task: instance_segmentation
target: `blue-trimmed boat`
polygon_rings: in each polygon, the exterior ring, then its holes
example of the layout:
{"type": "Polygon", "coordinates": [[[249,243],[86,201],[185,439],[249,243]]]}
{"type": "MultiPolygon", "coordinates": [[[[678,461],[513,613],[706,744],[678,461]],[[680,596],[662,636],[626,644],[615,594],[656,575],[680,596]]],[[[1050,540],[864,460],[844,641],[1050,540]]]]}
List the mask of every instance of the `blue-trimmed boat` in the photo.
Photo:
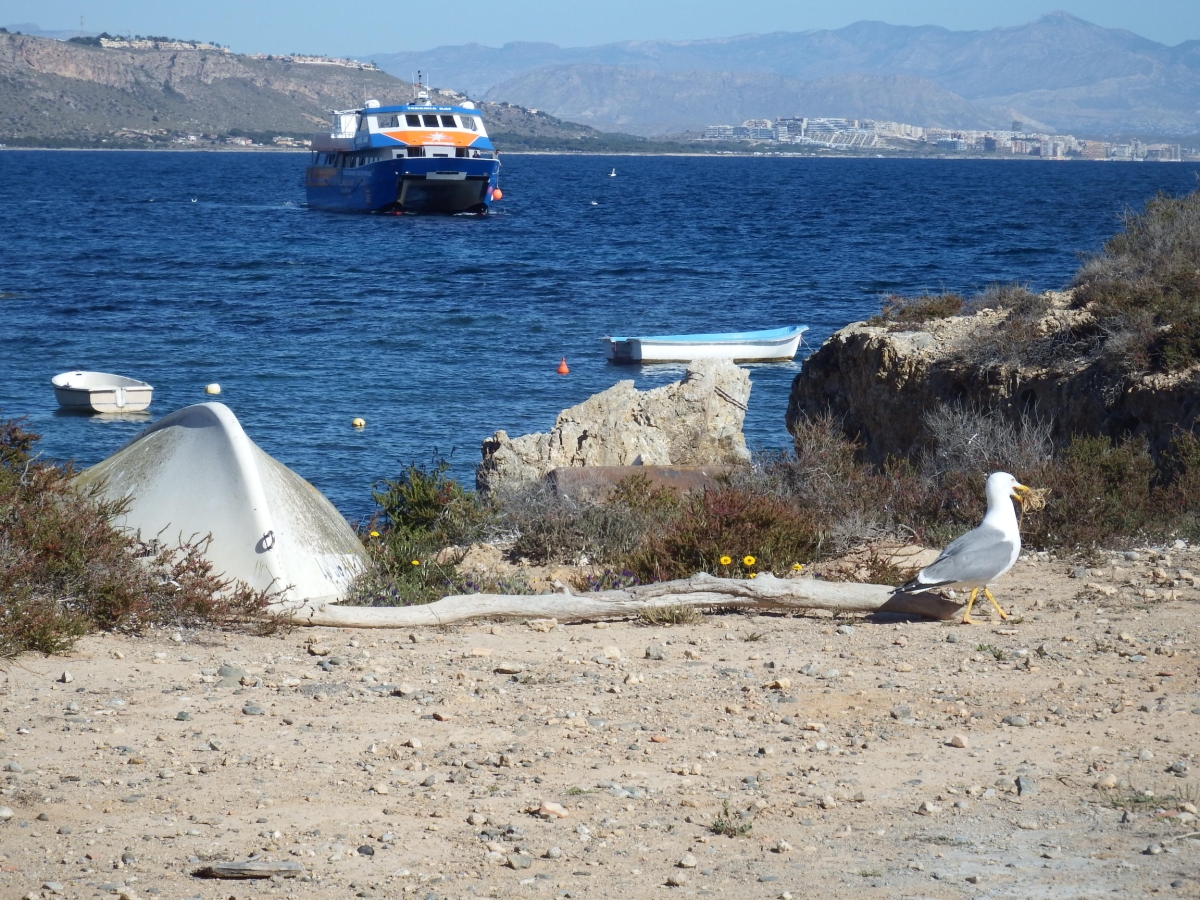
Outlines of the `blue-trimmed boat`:
{"type": "Polygon", "coordinates": [[[797,351],[802,334],[808,330],[808,326],[788,326],[780,328],[741,332],[631,337],[607,337],[607,358],[615,363],[651,363],[684,362],[700,359],[722,358],[731,359],[735,362],[781,362],[793,359],[797,351]]]}
{"type": "Polygon", "coordinates": [[[420,88],[413,104],[382,107],[377,100],[368,100],[362,109],[333,111],[333,132],[314,136],[311,144],[312,158],[304,179],[309,208],[350,212],[471,214],[486,215],[493,200],[501,197],[498,185],[499,161],[477,108],[468,100],[457,106],[434,106],[426,90],[420,88]]]}

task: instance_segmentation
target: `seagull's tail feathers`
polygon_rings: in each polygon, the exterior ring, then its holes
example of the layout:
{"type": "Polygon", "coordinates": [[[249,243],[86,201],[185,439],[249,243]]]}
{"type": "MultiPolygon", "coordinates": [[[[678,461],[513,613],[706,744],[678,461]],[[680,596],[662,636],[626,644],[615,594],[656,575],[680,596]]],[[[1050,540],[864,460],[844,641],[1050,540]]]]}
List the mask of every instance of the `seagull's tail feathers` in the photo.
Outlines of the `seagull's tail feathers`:
{"type": "Polygon", "coordinates": [[[954,582],[949,581],[931,582],[922,582],[919,576],[892,590],[892,594],[897,594],[906,593],[911,594],[927,592],[932,590],[936,590],[954,582]]]}

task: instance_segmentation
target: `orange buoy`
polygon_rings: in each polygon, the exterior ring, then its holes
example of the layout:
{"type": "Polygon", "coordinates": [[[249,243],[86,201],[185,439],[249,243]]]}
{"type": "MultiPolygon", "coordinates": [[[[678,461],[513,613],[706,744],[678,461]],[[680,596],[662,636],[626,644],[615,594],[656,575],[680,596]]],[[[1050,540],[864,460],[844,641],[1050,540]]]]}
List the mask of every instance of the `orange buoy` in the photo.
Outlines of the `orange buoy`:
{"type": "Polygon", "coordinates": [[[565,355],[561,360],[556,370],[558,374],[563,375],[569,374],[570,370],[565,360],[565,355]]]}
{"type": "Polygon", "coordinates": [[[503,193],[498,187],[492,190],[492,200],[501,200],[503,197],[503,193]]]}

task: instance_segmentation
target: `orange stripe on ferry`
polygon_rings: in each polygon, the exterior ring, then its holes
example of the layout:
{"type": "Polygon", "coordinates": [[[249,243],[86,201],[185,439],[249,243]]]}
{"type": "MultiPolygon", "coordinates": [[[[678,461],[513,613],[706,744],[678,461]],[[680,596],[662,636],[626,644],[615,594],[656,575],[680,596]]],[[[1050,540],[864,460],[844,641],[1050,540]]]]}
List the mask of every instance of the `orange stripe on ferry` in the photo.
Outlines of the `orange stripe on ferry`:
{"type": "Polygon", "coordinates": [[[417,131],[383,130],[382,134],[411,146],[423,146],[429,144],[447,146],[466,147],[471,145],[480,135],[468,132],[425,130],[417,131]]]}

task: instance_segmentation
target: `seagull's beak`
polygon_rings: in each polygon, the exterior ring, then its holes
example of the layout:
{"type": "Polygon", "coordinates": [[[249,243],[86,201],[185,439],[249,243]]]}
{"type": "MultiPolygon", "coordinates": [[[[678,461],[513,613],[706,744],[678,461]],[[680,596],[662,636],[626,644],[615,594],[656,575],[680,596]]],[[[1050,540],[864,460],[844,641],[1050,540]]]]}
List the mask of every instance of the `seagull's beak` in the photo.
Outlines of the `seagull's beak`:
{"type": "Polygon", "coordinates": [[[1032,490],[1028,487],[1018,483],[1013,486],[1012,499],[1019,503],[1023,504],[1026,498],[1022,496],[1021,492],[1029,493],[1032,490]]]}

